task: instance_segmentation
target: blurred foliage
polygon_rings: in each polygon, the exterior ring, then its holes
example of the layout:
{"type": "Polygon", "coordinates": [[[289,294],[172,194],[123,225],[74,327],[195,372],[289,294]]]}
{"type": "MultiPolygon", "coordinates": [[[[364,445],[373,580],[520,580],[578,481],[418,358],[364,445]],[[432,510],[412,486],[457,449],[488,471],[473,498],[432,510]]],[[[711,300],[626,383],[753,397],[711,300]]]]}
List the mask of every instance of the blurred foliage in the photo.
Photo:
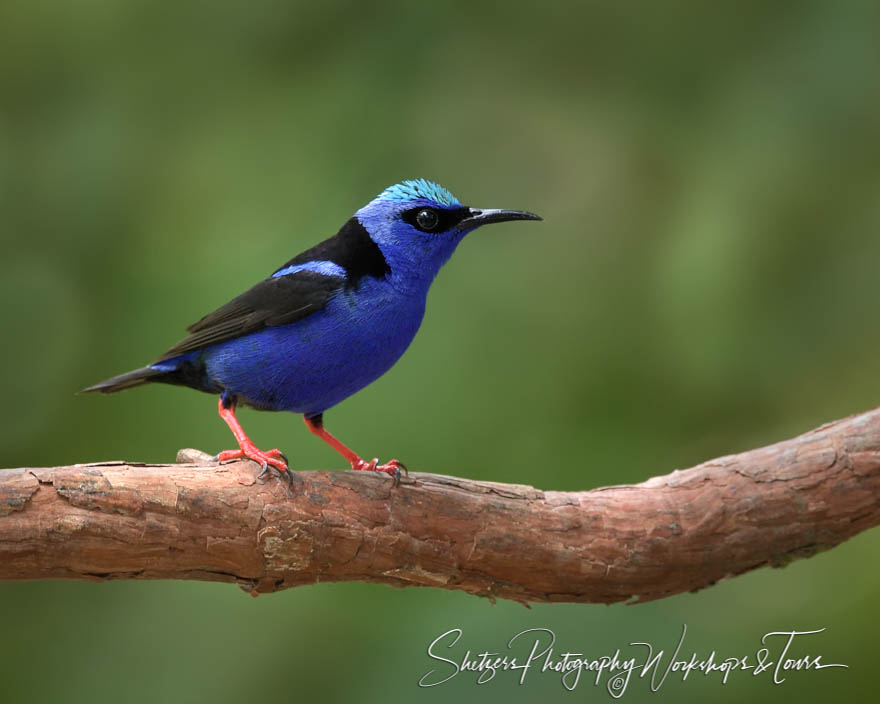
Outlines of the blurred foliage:
{"type": "MultiPolygon", "coordinates": [[[[150,361],[181,337],[184,327],[339,227],[353,211],[390,183],[417,175],[439,180],[469,205],[534,209],[545,223],[496,226],[469,237],[436,281],[423,330],[394,371],[326,416],[329,428],[367,455],[402,457],[411,468],[565,490],[628,482],[782,438],[876,404],[880,394],[878,263],[880,259],[880,118],[878,4],[867,2],[386,2],[184,2],[13,0],[0,4],[0,235],[3,245],[0,467],[113,459],[169,461],[183,445],[220,450],[232,441],[209,396],[163,386],[108,398],[74,397],[77,388],[150,361]]],[[[671,648],[686,621],[691,646],[753,653],[765,631],[828,627],[816,650],[852,669],[805,673],[779,686],[753,677],[669,684],[652,696],[642,682],[627,694],[629,701],[853,700],[872,686],[880,537],[876,530],[813,559],[745,576],[698,593],[633,607],[495,604],[461,594],[357,584],[318,585],[252,601],[230,586],[185,583],[1,584],[0,701],[383,701],[524,701],[566,694],[557,681],[540,677],[519,688],[511,676],[479,688],[466,676],[429,691],[415,685],[431,665],[424,648],[439,633],[461,626],[469,647],[502,649],[510,636],[527,627],[554,627],[562,645],[595,653],[644,639],[671,648]]],[[[258,444],[285,448],[297,468],[338,467],[341,462],[291,415],[243,413],[244,423],[258,444]]],[[[608,695],[582,686],[574,697],[608,695]]]]}

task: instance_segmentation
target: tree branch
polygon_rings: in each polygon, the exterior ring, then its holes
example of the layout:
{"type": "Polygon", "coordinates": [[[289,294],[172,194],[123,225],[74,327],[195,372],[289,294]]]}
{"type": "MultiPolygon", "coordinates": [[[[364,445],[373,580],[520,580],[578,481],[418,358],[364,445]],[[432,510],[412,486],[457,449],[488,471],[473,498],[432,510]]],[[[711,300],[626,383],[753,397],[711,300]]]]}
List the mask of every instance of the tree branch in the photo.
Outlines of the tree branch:
{"type": "Polygon", "coordinates": [[[197,451],[181,451],[179,465],[150,465],[120,462],[0,471],[0,580],[59,578],[90,579],[190,579],[235,582],[254,595],[321,581],[359,580],[401,586],[431,586],[526,602],[593,602],[646,601],[705,587],[721,579],[767,565],[780,566],[829,548],[880,522],[880,408],[820,427],[793,440],[712,461],[638,484],[575,492],[542,491],[526,486],[483,482],[429,474],[412,474],[393,489],[389,477],[360,472],[295,472],[292,490],[276,478],[257,483],[255,466],[247,461],[218,467],[197,451]]]}

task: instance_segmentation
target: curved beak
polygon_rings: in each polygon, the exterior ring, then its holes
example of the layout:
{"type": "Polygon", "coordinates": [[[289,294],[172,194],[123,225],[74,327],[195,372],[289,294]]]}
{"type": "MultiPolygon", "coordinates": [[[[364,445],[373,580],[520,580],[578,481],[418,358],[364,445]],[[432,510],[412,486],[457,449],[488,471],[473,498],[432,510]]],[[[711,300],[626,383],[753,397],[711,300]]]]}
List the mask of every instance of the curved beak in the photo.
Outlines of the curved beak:
{"type": "Polygon", "coordinates": [[[460,229],[472,229],[486,224],[517,220],[543,220],[540,216],[529,212],[523,211],[499,209],[487,209],[469,208],[469,214],[457,224],[460,229]]]}

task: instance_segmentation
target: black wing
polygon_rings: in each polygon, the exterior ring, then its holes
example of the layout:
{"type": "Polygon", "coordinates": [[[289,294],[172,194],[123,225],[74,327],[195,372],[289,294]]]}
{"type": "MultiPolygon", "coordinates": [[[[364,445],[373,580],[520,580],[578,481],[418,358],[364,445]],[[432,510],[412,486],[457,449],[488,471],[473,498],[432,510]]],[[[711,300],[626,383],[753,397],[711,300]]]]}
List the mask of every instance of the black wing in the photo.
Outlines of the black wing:
{"type": "Polygon", "coordinates": [[[179,355],[246,335],[267,327],[284,325],[298,321],[322,309],[330,299],[345,283],[344,277],[330,276],[308,271],[301,271],[288,275],[268,278],[187,328],[191,335],[180,342],[162,356],[160,362],[179,355]]]}

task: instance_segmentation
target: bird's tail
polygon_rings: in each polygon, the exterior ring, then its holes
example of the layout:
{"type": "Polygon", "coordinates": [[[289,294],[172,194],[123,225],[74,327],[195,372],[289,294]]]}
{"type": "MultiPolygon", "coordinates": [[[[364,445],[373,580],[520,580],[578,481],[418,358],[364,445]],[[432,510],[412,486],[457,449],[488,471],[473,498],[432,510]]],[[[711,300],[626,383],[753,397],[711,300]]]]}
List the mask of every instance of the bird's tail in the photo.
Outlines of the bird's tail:
{"type": "Polygon", "coordinates": [[[166,370],[161,370],[148,366],[117,376],[113,377],[81,390],[80,393],[97,392],[108,394],[139,386],[149,382],[158,381],[169,372],[166,370]]]}

